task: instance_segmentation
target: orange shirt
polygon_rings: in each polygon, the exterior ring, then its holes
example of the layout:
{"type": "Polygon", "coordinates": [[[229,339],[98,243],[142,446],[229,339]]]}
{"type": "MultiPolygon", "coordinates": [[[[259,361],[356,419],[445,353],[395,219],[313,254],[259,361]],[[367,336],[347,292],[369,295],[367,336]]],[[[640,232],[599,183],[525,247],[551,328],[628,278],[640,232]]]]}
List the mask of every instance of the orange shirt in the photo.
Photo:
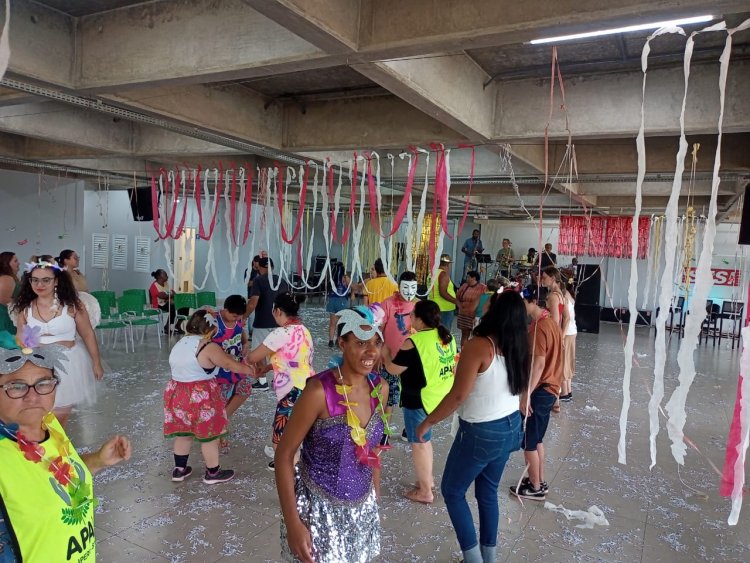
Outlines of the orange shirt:
{"type": "Polygon", "coordinates": [[[560,327],[548,315],[532,323],[529,329],[529,346],[533,357],[542,355],[545,359],[545,365],[537,387],[546,386],[549,392],[559,395],[561,383],[563,379],[562,336],[560,327]]]}

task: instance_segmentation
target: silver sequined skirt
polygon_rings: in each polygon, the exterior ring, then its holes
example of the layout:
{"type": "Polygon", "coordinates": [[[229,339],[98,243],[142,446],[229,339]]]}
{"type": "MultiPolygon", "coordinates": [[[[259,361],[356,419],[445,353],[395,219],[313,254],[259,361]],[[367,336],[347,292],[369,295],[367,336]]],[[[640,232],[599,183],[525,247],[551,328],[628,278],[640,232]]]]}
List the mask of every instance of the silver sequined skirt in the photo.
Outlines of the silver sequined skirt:
{"type": "MultiPolygon", "coordinates": [[[[356,503],[338,501],[325,495],[313,485],[309,486],[298,475],[295,486],[298,514],[311,533],[315,563],[365,563],[376,557],[380,552],[380,525],[377,504],[374,487],[363,501],[356,503]]],[[[282,518],[281,525],[281,559],[285,562],[294,562],[298,561],[289,550],[286,525],[282,518]]]]}

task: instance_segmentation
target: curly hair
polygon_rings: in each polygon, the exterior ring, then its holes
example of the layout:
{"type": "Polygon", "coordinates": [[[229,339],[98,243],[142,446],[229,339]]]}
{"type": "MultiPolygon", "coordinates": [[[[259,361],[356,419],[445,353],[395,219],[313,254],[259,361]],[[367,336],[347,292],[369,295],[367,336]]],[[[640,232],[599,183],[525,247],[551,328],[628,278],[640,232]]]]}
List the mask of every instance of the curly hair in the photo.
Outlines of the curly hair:
{"type": "Polygon", "coordinates": [[[57,283],[57,298],[62,305],[67,307],[82,308],[83,306],[79,299],[71,278],[68,272],[50,267],[38,267],[30,272],[24,273],[21,280],[21,288],[18,295],[14,301],[12,307],[14,311],[19,312],[23,311],[30,306],[37,299],[37,295],[34,291],[31,284],[31,276],[35,271],[40,270],[53,273],[57,283]]]}
{"type": "Polygon", "coordinates": [[[12,277],[18,281],[18,277],[16,273],[15,274],[11,268],[10,263],[16,255],[14,252],[7,251],[3,252],[0,252],[0,275],[7,275],[12,277]]]}

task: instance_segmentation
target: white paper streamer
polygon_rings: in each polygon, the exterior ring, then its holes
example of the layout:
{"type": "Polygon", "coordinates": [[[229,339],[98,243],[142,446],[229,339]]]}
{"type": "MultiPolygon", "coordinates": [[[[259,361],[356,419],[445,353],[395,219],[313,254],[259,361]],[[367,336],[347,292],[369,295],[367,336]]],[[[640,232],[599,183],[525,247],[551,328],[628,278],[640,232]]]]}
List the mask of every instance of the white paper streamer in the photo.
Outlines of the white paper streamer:
{"type": "Polygon", "coordinates": [[[544,507],[545,509],[562,514],[568,521],[573,520],[578,520],[583,521],[583,524],[576,525],[576,528],[587,529],[592,529],[595,525],[606,526],[610,525],[604,514],[597,506],[591,506],[587,511],[566,509],[563,505],[556,505],[549,502],[545,502],[544,507]]]}
{"type": "MultiPolygon", "coordinates": [[[[668,433],[672,441],[672,452],[675,459],[680,465],[684,465],[684,458],[686,451],[683,432],[686,416],[685,407],[688,394],[696,373],[694,359],[694,354],[705,313],[705,303],[713,283],[711,268],[714,240],[715,239],[718,189],[720,181],[719,174],[721,159],[721,149],[726,79],[731,51],[731,35],[728,35],[725,50],[720,57],[719,101],[720,105],[717,146],[715,155],[712,188],[707,221],[702,248],[695,274],[694,292],[690,304],[690,313],[686,318],[683,338],[678,352],[679,382],[665,408],[669,416],[668,433]]],[[[700,31],[713,31],[725,28],[725,23],[721,23],[700,31]]],[[[693,38],[698,32],[694,32],[688,40],[688,48],[692,52],[693,38]]],[[[689,285],[689,279],[684,282],[689,285]]]]}
{"type": "MultiPolygon", "coordinates": [[[[670,242],[677,238],[676,228],[679,199],[684,169],[684,162],[688,147],[685,135],[685,113],[689,75],[690,58],[693,51],[686,49],[684,59],[684,91],[680,117],[680,125],[681,133],[676,161],[676,168],[672,188],[665,215],[664,242],[664,268],[661,278],[658,304],[659,312],[656,318],[655,359],[653,392],[649,404],[649,416],[651,469],[656,463],[656,440],[659,430],[659,407],[664,394],[664,372],[666,361],[666,339],[665,326],[672,299],[672,283],[674,270],[676,247],[670,242]]],[[[655,37],[665,33],[677,33],[684,35],[682,28],[661,28],[650,36],[644,46],[642,60],[646,60],[650,49],[650,41],[655,37]]],[[[645,159],[642,165],[640,160],[646,156],[639,154],[639,167],[645,167],[645,159]]]]}
{"type": "MultiPolygon", "coordinates": [[[[406,221],[407,219],[406,236],[406,243],[405,262],[407,270],[414,271],[413,253],[414,235],[413,199],[412,193],[410,194],[407,208],[406,221]]],[[[412,153],[401,153],[398,157],[402,159],[407,155],[409,160],[407,170],[411,171],[412,160],[413,156],[412,153]]]]}
{"type": "Polygon", "coordinates": [[[624,351],[625,367],[622,386],[623,398],[620,416],[620,435],[618,445],[618,463],[626,464],[626,439],[628,414],[631,400],[630,393],[630,385],[633,360],[636,321],[638,317],[637,302],[637,291],[638,273],[637,268],[638,246],[638,223],[642,207],[642,186],[646,171],[645,124],[645,100],[647,60],[650,49],[649,39],[644,47],[641,60],[643,76],[642,85],[642,101],[640,125],[636,140],[638,159],[638,168],[636,185],[635,208],[631,228],[631,244],[630,277],[628,292],[629,323],[624,351]]]}
{"type": "MultiPolygon", "coordinates": [[[[423,188],[417,220],[416,232],[420,241],[422,236],[424,224],[424,218],[426,210],[426,205],[429,182],[429,173],[430,155],[429,151],[419,148],[417,150],[425,154],[425,174],[423,188]]],[[[416,264],[417,256],[412,256],[413,261],[409,265],[408,270],[415,272],[416,270],[416,264]]]]}
{"type": "Polygon", "coordinates": [[[650,296],[651,288],[655,271],[658,267],[657,261],[658,251],[655,247],[655,232],[657,229],[654,215],[652,213],[651,218],[649,232],[649,251],[647,259],[647,275],[645,285],[645,290],[641,306],[644,309],[649,309],[650,296]]]}
{"type": "Polygon", "coordinates": [[[10,0],[6,0],[5,5],[5,22],[3,27],[2,36],[0,39],[0,80],[4,76],[8,66],[10,54],[9,39],[10,6],[10,0]]]}

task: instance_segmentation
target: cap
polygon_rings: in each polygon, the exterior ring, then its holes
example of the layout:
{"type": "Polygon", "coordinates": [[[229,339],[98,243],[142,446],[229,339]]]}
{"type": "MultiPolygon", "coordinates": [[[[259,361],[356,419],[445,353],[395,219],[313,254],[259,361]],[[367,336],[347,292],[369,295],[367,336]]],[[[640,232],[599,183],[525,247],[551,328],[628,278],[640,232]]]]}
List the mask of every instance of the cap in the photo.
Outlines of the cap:
{"type": "Polygon", "coordinates": [[[452,260],[449,254],[442,254],[440,258],[440,262],[443,263],[450,263],[453,261],[452,260]]]}

